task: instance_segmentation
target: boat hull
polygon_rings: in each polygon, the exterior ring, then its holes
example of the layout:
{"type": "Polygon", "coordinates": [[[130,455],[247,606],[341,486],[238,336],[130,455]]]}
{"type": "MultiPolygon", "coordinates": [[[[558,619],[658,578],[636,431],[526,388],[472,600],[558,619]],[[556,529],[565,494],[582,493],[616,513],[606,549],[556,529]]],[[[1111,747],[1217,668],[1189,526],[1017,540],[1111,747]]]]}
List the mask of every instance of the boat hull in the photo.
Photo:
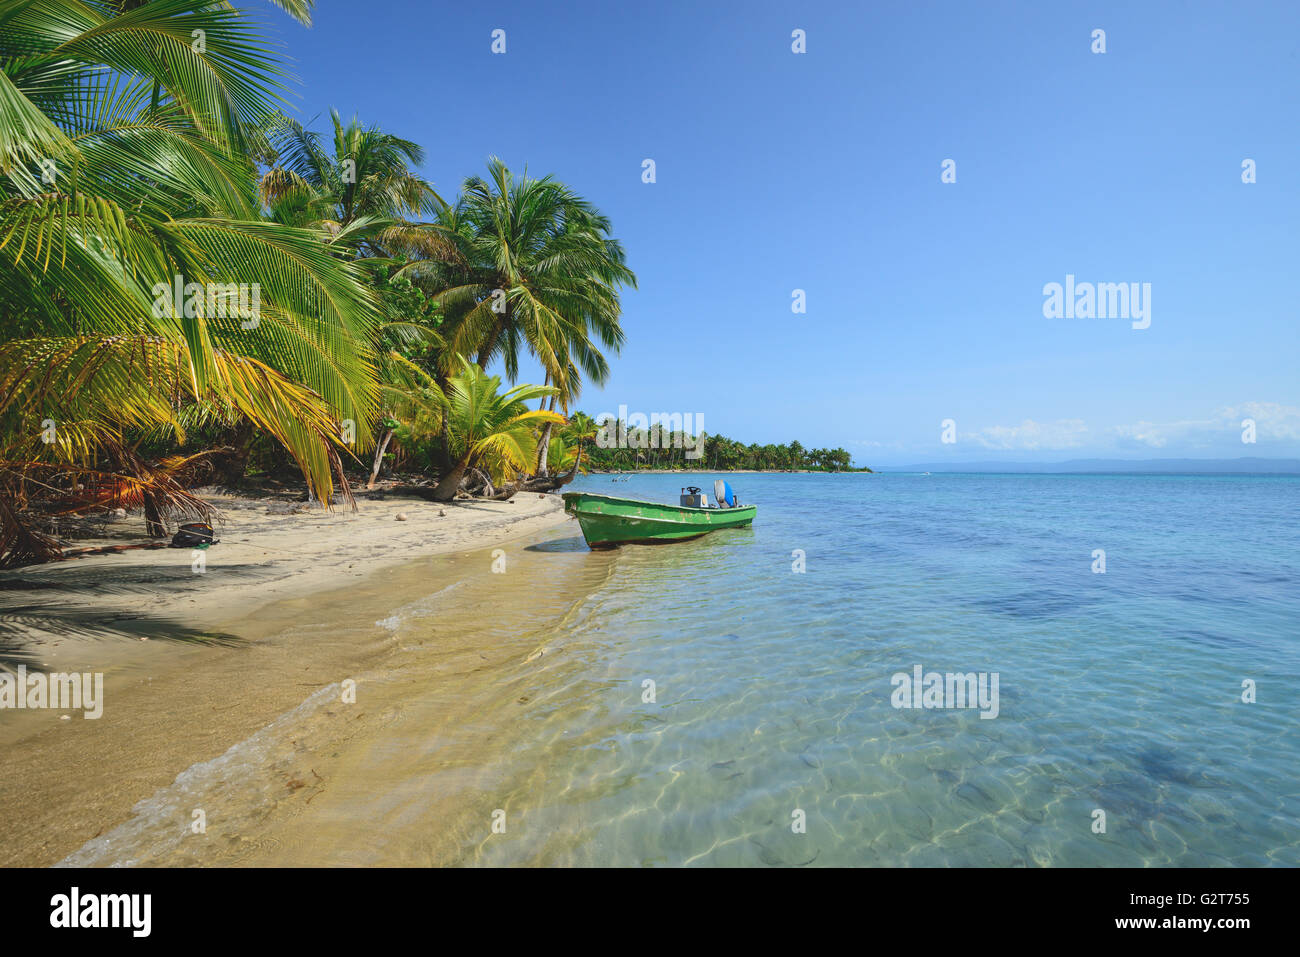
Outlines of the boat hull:
{"type": "Polygon", "coordinates": [[[588,545],[593,548],[610,548],[625,544],[664,544],[692,539],[719,529],[748,526],[753,522],[757,509],[754,505],[726,509],[684,507],[582,492],[570,492],[563,495],[566,511],[577,518],[588,545]]]}

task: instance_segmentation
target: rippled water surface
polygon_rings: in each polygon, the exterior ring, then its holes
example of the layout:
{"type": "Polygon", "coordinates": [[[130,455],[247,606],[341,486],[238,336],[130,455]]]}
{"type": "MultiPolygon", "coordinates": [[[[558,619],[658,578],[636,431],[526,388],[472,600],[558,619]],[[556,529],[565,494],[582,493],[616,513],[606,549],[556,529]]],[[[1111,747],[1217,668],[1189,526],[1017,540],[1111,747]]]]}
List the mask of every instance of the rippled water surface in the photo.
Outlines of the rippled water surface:
{"type": "MultiPolygon", "coordinates": [[[[760,505],[755,525],[678,545],[565,555],[566,560],[609,563],[608,575],[556,637],[571,666],[536,674],[533,701],[513,733],[528,767],[495,800],[506,813],[506,832],[466,838],[462,862],[606,865],[1299,865],[1300,757],[1300,481],[1293,477],[993,475],[733,476],[741,500],[760,505]],[[929,671],[998,673],[999,714],[986,720],[975,710],[895,709],[891,676],[918,665],[929,671]],[[1258,688],[1255,704],[1241,701],[1246,679],[1258,688]],[[1097,548],[1105,551],[1105,574],[1093,573],[1097,548]],[[806,834],[791,827],[798,810],[806,817],[806,834]],[[793,571],[799,549],[807,571],[793,571]]],[[[607,476],[586,477],[577,488],[674,502],[685,477],[658,474],[614,482],[607,476]]]]}
{"type": "MultiPolygon", "coordinates": [[[[755,525],[673,545],[588,551],[573,521],[505,548],[420,561],[300,611],[307,645],[287,633],[259,649],[359,648],[355,706],[340,705],[338,688],[304,680],[304,703],[217,758],[192,766],[67,862],[168,864],[799,865],[1300,865],[1300,720],[1300,479],[1284,476],[734,475],[741,500],[759,504],[755,525]],[[996,718],[971,708],[896,709],[893,677],[922,671],[998,676],[996,718]],[[208,809],[207,835],[190,835],[188,808],[208,809]],[[1243,702],[1243,682],[1253,682],[1257,701],[1243,702]]],[[[673,502],[685,477],[583,478],[578,488],[673,502]]]]}

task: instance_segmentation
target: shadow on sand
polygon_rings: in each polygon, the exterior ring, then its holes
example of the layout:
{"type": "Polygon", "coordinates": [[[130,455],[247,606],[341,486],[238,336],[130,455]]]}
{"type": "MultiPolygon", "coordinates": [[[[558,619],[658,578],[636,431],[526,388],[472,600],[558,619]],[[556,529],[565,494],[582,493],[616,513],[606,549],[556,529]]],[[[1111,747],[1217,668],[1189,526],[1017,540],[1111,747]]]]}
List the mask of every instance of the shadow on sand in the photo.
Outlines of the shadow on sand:
{"type": "MultiPolygon", "coordinates": [[[[247,643],[237,636],[197,628],[184,621],[180,602],[195,585],[195,576],[188,565],[181,568],[132,566],[113,570],[109,575],[102,565],[95,567],[60,569],[58,575],[0,578],[0,668],[13,669],[21,664],[34,671],[42,656],[40,639],[138,640],[143,639],[234,647],[247,643]],[[143,599],[135,609],[108,611],[60,601],[71,592],[92,596],[117,596],[138,594],[155,598],[151,603],[143,599]],[[157,601],[158,588],[173,580],[176,585],[176,603],[157,601]],[[142,576],[133,582],[131,574],[142,576]]],[[[258,571],[258,565],[221,566],[221,578],[250,576],[258,571]]]]}

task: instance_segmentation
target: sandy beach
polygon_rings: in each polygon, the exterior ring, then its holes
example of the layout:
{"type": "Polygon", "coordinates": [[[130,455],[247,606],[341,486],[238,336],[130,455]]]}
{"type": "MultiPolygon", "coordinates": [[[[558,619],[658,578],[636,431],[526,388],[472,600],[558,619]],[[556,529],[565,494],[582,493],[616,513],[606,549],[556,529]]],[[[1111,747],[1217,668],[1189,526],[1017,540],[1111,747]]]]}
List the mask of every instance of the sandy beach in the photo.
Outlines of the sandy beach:
{"type": "MultiPolygon", "coordinates": [[[[106,708],[98,721],[51,709],[0,711],[0,864],[51,865],[129,817],[132,808],[196,763],[219,756],[319,690],[380,661],[393,650],[380,621],[389,605],[409,599],[413,587],[430,594],[487,571],[493,548],[549,529],[565,521],[559,496],[532,494],[505,503],[465,500],[443,505],[406,497],[359,498],[357,512],[338,507],[331,512],[294,503],[204,495],[221,509],[217,544],[203,552],[168,548],[84,557],[0,574],[0,663],[9,670],[104,673],[106,708]],[[323,620],[341,621],[343,606],[359,602],[365,629],[320,629],[323,620]],[[479,553],[482,560],[467,568],[462,557],[479,553]],[[386,583],[400,583],[386,599],[386,583]]],[[[138,540],[139,517],[131,517],[76,543],[91,546],[138,540]]]]}
{"type": "MultiPolygon", "coordinates": [[[[221,514],[215,526],[219,544],[203,551],[201,572],[192,549],[162,548],[87,556],[0,573],[0,661],[39,663],[71,652],[57,649],[59,638],[126,633],[150,637],[151,623],[163,618],[178,620],[194,631],[215,630],[269,603],[339,586],[339,582],[428,555],[482,547],[565,520],[559,496],[521,495],[508,502],[466,500],[440,505],[417,498],[378,494],[358,496],[356,512],[340,504],[329,510],[279,499],[251,499],[198,490],[221,514]]],[[[118,522],[89,526],[73,548],[139,543],[142,520],[135,514],[118,522]]],[[[78,656],[94,651],[81,647],[78,656]]]]}

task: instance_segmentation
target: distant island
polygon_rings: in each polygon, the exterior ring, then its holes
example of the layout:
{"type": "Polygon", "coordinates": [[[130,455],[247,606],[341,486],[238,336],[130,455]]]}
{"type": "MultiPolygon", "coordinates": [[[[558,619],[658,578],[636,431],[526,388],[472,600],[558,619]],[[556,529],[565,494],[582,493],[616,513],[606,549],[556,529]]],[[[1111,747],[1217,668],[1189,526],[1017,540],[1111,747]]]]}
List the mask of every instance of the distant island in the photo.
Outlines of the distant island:
{"type": "Polygon", "coordinates": [[[1191,459],[1183,458],[1128,460],[1122,459],[1081,459],[1055,463],[1034,463],[1001,461],[935,462],[893,467],[879,467],[878,472],[970,472],[1011,473],[1185,473],[1288,474],[1300,474],[1300,459],[1270,459],[1255,457],[1243,457],[1235,459],[1191,459]]]}
{"type": "Polygon", "coordinates": [[[570,428],[578,431],[587,456],[586,468],[590,471],[798,471],[821,472],[872,472],[869,468],[853,467],[850,453],[842,448],[805,448],[797,439],[786,444],[746,444],[719,434],[702,433],[698,436],[653,425],[648,428],[629,427],[625,421],[596,422],[581,411],[570,416],[570,428]]]}

